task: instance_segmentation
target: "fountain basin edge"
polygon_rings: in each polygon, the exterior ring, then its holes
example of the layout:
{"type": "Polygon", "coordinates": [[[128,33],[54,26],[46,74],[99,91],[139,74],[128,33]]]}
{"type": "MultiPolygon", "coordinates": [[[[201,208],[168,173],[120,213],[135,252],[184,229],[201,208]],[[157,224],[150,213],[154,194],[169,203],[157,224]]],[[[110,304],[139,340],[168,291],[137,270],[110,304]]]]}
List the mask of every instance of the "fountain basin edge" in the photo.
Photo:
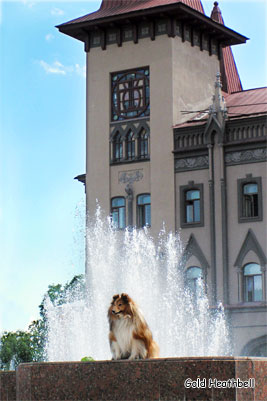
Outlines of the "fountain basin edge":
{"type": "Polygon", "coordinates": [[[16,396],[14,392],[14,372],[0,372],[0,401],[39,401],[43,400],[50,401],[60,400],[71,401],[83,401],[87,400],[98,401],[102,400],[109,401],[185,401],[201,400],[210,401],[262,401],[267,399],[267,390],[265,380],[267,369],[267,358],[235,357],[182,357],[178,358],[162,358],[149,360],[127,361],[63,362],[25,363],[19,365],[16,372],[16,396]],[[225,383],[230,379],[240,379],[244,383],[251,379],[255,379],[255,387],[246,388],[226,387],[221,387],[219,383],[225,383]],[[186,387],[185,382],[188,378],[198,383],[199,388],[186,387]],[[217,386],[209,386],[209,379],[217,379],[217,386]]]}

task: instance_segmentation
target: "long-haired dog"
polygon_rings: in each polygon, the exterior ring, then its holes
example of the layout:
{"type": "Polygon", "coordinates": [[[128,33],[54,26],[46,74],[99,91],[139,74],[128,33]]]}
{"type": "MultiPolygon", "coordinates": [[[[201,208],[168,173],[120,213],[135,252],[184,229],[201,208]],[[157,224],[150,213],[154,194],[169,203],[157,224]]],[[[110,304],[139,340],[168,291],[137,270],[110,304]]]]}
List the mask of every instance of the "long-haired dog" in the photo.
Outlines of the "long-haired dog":
{"type": "Polygon", "coordinates": [[[110,328],[109,339],[112,356],[112,360],[125,359],[140,359],[157,358],[159,355],[159,348],[157,344],[153,339],[152,334],[142,314],[132,299],[127,294],[123,293],[120,295],[114,295],[110,306],[108,310],[108,316],[110,328]]]}

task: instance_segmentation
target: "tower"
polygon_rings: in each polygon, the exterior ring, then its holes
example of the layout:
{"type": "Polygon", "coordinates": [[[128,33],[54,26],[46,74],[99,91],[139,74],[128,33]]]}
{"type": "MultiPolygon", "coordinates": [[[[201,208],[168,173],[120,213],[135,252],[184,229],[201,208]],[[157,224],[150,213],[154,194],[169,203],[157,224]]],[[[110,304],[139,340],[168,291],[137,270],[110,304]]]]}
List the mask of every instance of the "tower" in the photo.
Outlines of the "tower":
{"type": "Polygon", "coordinates": [[[175,231],[175,195],[173,147],[173,126],[187,119],[183,112],[191,109],[202,110],[208,107],[213,94],[214,78],[219,69],[223,46],[244,43],[246,38],[205,16],[201,1],[151,0],[137,1],[121,0],[103,1],[98,11],[59,26],[60,31],[84,42],[87,55],[87,138],[86,180],[87,209],[90,213],[95,211],[96,199],[107,214],[111,212],[115,223],[120,229],[130,224],[139,227],[149,224],[153,233],[157,233],[162,227],[163,220],[168,230],[175,231]]]}

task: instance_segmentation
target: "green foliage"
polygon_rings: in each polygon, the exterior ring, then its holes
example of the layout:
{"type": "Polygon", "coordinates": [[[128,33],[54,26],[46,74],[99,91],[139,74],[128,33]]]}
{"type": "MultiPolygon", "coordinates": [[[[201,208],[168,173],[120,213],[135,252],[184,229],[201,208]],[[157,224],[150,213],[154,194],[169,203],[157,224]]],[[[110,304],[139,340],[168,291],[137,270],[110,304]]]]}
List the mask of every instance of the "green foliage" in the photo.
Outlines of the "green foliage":
{"type": "Polygon", "coordinates": [[[34,361],[39,361],[37,362],[43,361],[46,359],[45,346],[46,340],[47,328],[45,323],[43,319],[39,319],[32,322],[31,323],[28,328],[31,340],[31,345],[34,351],[34,361]]]}
{"type": "Polygon", "coordinates": [[[39,306],[41,316],[45,321],[46,317],[45,300],[49,299],[55,307],[63,304],[73,297],[76,299],[80,297],[84,294],[85,288],[85,279],[83,274],[74,276],[72,280],[68,282],[63,286],[61,284],[53,285],[48,285],[48,290],[44,296],[42,302],[39,306]]]}
{"type": "Polygon", "coordinates": [[[82,358],[81,361],[84,362],[91,362],[96,361],[91,357],[90,356],[88,357],[86,356],[82,358]]]}
{"type": "MultiPolygon", "coordinates": [[[[39,308],[41,318],[32,322],[29,326],[27,331],[4,332],[0,339],[0,369],[6,370],[15,369],[19,363],[26,362],[35,362],[44,361],[46,358],[45,347],[47,332],[46,301],[47,297],[51,301],[54,306],[62,305],[72,298],[78,299],[83,296],[85,289],[85,282],[84,275],[77,275],[63,286],[61,284],[53,285],[49,285],[48,290],[44,296],[39,308]]],[[[84,357],[87,358],[94,360],[90,357],[84,357]]]]}
{"type": "Polygon", "coordinates": [[[8,370],[15,367],[20,363],[25,362],[29,362],[34,361],[34,349],[31,340],[31,336],[29,332],[19,331],[14,332],[4,332],[1,338],[0,360],[1,365],[1,369],[8,370]]]}

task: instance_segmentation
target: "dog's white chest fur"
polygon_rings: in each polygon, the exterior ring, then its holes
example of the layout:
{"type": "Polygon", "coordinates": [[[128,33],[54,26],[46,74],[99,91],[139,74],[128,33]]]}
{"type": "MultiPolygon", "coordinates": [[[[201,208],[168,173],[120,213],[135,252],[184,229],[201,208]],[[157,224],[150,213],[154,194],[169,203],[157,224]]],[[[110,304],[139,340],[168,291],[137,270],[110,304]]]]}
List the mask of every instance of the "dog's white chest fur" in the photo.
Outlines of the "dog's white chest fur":
{"type": "Polygon", "coordinates": [[[114,325],[113,330],[118,344],[123,354],[126,353],[124,354],[131,352],[134,325],[133,324],[132,319],[127,317],[128,318],[125,318],[119,319],[114,322],[114,325]]]}

